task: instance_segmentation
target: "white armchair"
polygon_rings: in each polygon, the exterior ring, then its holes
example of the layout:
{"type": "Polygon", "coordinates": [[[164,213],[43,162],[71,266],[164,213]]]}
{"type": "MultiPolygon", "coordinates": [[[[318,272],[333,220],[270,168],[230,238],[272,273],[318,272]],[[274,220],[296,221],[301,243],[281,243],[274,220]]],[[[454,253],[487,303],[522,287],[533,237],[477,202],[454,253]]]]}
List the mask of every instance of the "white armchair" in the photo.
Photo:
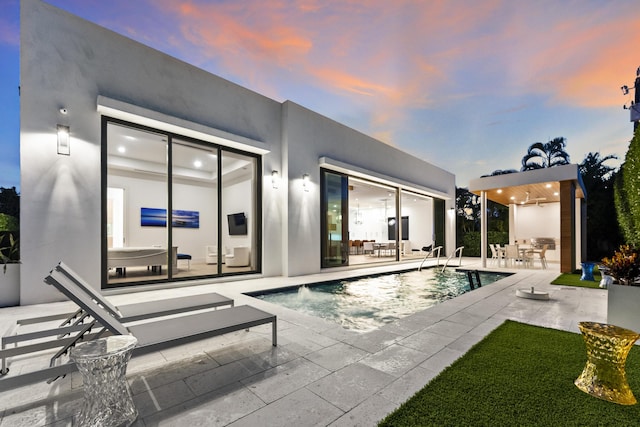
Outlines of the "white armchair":
{"type": "Polygon", "coordinates": [[[216,264],[218,261],[217,246],[213,245],[207,245],[205,248],[205,256],[206,264],[216,264]]]}
{"type": "Polygon", "coordinates": [[[248,247],[234,247],[231,253],[226,255],[226,263],[227,267],[244,267],[250,265],[250,252],[248,247]]]}

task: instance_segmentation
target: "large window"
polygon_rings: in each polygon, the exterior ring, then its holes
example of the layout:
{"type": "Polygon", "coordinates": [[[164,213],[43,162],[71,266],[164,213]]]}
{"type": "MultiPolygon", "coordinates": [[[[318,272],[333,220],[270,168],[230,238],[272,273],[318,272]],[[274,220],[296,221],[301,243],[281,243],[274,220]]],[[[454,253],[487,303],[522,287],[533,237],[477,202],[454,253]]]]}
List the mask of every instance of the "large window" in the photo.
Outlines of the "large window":
{"type": "Polygon", "coordinates": [[[349,208],[349,261],[350,265],[359,264],[385,262],[397,260],[398,250],[398,230],[396,216],[397,190],[390,186],[349,176],[348,186],[349,190],[348,204],[349,208]]]}
{"type": "Polygon", "coordinates": [[[322,267],[332,267],[349,265],[368,264],[403,260],[420,259],[426,255],[422,248],[441,244],[437,230],[438,218],[435,211],[439,201],[429,196],[416,192],[404,190],[372,180],[354,177],[340,172],[321,169],[321,208],[323,216],[322,229],[322,267]]]}
{"type": "Polygon", "coordinates": [[[258,249],[260,222],[258,180],[260,163],[255,155],[176,135],[104,118],[105,150],[105,172],[104,284],[108,287],[137,283],[180,280],[259,271],[261,258],[258,249]]]}
{"type": "Polygon", "coordinates": [[[348,264],[348,203],[348,195],[347,176],[342,174],[323,170],[321,178],[321,194],[322,192],[321,208],[324,218],[322,225],[322,237],[321,248],[322,258],[321,263],[322,267],[334,267],[348,264]]]}

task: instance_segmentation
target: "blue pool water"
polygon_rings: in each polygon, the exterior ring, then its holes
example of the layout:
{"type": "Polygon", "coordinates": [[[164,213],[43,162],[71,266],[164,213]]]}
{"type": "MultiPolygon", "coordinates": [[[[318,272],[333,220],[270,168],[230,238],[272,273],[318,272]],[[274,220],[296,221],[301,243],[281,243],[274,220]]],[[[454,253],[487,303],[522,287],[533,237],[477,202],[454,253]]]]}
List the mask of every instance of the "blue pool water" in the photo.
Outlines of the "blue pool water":
{"type": "MultiPolygon", "coordinates": [[[[309,285],[296,288],[266,293],[260,295],[250,294],[254,297],[304,313],[336,322],[348,329],[366,331],[378,328],[383,325],[462,294],[470,290],[466,271],[457,271],[449,269],[442,272],[438,269],[427,269],[420,271],[412,271],[309,285]]],[[[485,286],[509,275],[504,273],[480,272],[481,285],[485,286]]]]}

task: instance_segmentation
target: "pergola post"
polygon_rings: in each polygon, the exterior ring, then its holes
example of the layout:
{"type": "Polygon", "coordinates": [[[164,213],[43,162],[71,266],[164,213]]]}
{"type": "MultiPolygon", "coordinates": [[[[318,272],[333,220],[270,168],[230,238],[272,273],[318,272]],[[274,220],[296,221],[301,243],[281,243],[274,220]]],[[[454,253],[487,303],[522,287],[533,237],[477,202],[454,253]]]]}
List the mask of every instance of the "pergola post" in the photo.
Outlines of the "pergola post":
{"type": "Polygon", "coordinates": [[[560,271],[563,273],[569,273],[573,272],[576,266],[576,252],[575,231],[576,227],[575,210],[575,198],[576,188],[573,181],[560,181],[560,271]]]}
{"type": "Polygon", "coordinates": [[[481,235],[481,253],[482,267],[485,268],[487,267],[487,249],[488,245],[487,226],[487,214],[486,216],[487,208],[487,195],[485,191],[482,191],[480,197],[481,206],[480,213],[481,235]]]}

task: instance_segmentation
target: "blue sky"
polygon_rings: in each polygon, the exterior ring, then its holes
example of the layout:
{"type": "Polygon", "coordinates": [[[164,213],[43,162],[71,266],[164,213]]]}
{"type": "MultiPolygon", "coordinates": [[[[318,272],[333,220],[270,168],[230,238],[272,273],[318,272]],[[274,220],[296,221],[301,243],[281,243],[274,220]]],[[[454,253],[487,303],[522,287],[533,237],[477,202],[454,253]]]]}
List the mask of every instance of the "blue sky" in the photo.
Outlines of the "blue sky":
{"type": "MultiPolygon", "coordinates": [[[[579,163],[589,151],[617,155],[621,162],[633,133],[624,104],[631,101],[633,92],[624,97],[619,86],[632,85],[640,62],[640,14],[636,2],[624,0],[393,0],[241,0],[109,0],[49,0],[51,4],[279,101],[289,99],[455,173],[457,186],[467,186],[469,180],[499,169],[518,169],[529,144],[564,136],[572,162],[579,163]]],[[[0,107],[0,187],[19,186],[19,0],[0,1],[0,92],[3,102],[0,107]]]]}

